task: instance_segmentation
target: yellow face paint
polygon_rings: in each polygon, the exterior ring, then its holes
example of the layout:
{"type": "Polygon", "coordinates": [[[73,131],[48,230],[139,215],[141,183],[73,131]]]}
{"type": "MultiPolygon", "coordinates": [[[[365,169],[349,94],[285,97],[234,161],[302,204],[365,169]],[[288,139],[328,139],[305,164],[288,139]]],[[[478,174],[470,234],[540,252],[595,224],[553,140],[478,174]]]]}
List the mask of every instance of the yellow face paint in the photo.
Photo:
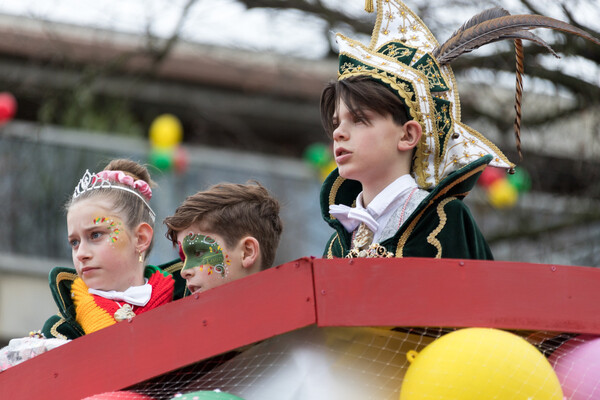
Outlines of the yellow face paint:
{"type": "Polygon", "coordinates": [[[118,240],[118,236],[121,232],[121,225],[122,225],[120,221],[116,221],[110,218],[104,217],[98,217],[93,220],[95,225],[102,225],[106,224],[107,229],[109,230],[108,239],[109,243],[116,243],[118,240]]]}

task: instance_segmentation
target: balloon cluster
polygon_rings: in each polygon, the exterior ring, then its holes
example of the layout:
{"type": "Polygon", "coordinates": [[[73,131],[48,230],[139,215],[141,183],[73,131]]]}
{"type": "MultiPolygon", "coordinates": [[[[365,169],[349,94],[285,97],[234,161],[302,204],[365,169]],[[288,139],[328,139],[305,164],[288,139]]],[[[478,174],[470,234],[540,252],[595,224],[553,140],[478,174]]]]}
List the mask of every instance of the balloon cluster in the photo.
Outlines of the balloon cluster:
{"type": "Polygon", "coordinates": [[[311,166],[319,172],[320,180],[324,180],[337,166],[332,156],[332,151],[330,147],[322,143],[313,143],[306,148],[303,155],[303,159],[311,166]]]}
{"type": "Polygon", "coordinates": [[[482,173],[478,181],[479,186],[486,190],[488,199],[491,205],[496,208],[508,208],[514,206],[518,200],[519,194],[529,191],[531,187],[531,180],[527,171],[521,168],[515,170],[515,174],[507,174],[504,169],[487,166],[482,173]]]}
{"type": "Polygon", "coordinates": [[[0,92],[0,126],[1,126],[8,122],[13,118],[16,113],[17,107],[17,103],[15,97],[11,93],[7,92],[0,92]]]}
{"type": "Polygon", "coordinates": [[[405,375],[400,394],[400,400],[434,399],[447,400],[477,399],[481,400],[504,399],[530,399],[563,400],[563,394],[558,378],[551,365],[542,353],[524,339],[514,334],[501,330],[485,328],[468,328],[452,332],[437,339],[428,345],[419,353],[411,351],[406,355],[411,364],[405,375]]]}
{"type": "Polygon", "coordinates": [[[400,400],[408,400],[429,398],[442,400],[473,399],[512,399],[577,400],[600,399],[600,335],[579,335],[564,342],[546,359],[542,353],[526,340],[514,334],[502,330],[485,328],[467,328],[452,332],[437,339],[428,345],[419,353],[413,350],[407,352],[407,358],[410,363],[401,388],[400,400]]]}
{"type": "Polygon", "coordinates": [[[187,171],[188,161],[187,153],[180,143],[183,137],[183,131],[181,123],[177,117],[171,114],[162,114],[155,119],[150,126],[149,137],[151,145],[150,157],[150,163],[160,170],[165,171],[173,169],[177,172],[181,173],[187,171]]]}

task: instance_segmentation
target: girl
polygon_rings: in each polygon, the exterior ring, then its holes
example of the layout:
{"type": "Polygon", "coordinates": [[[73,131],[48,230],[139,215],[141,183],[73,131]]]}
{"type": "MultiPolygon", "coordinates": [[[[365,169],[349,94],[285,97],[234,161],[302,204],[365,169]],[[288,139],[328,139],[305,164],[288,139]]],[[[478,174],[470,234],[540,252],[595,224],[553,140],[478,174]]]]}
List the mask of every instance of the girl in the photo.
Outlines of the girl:
{"type": "Polygon", "coordinates": [[[46,338],[72,339],[98,330],[135,316],[180,297],[182,290],[175,290],[175,279],[169,272],[181,265],[147,266],[143,263],[152,247],[155,215],[149,204],[154,183],[145,167],[130,160],[119,159],[111,161],[101,173],[91,174],[87,171],[75,189],[73,195],[66,205],[68,234],[75,269],[56,267],[50,273],[50,287],[60,312],[45,322],[42,332],[46,338]]]}

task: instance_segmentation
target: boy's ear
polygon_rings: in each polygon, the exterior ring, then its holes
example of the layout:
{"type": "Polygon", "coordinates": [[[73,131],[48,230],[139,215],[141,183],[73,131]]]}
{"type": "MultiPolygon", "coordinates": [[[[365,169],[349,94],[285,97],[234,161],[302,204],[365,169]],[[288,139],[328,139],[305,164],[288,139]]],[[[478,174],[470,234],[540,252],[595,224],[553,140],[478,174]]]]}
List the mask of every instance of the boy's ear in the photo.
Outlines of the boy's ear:
{"type": "Polygon", "coordinates": [[[140,223],[134,231],[136,239],[137,239],[136,250],[140,252],[145,252],[149,247],[152,241],[153,233],[153,228],[149,224],[145,223],[140,223]]]}
{"type": "Polygon", "coordinates": [[[405,123],[402,127],[402,134],[398,143],[398,150],[403,151],[411,150],[415,148],[421,138],[422,134],[422,127],[417,121],[411,120],[405,123]]]}
{"type": "Polygon", "coordinates": [[[250,268],[254,266],[258,262],[260,254],[260,245],[257,239],[251,236],[247,236],[241,239],[242,265],[245,268],[250,268]]]}

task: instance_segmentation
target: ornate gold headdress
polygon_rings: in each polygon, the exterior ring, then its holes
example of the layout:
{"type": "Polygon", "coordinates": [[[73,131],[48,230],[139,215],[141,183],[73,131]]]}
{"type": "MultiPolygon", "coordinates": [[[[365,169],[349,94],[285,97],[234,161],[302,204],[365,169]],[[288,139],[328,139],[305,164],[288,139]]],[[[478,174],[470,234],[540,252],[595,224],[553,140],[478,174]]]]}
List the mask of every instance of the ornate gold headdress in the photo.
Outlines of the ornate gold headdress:
{"type": "MultiPolygon", "coordinates": [[[[337,38],[339,46],[339,80],[355,76],[367,76],[386,85],[398,94],[405,104],[410,117],[422,125],[423,137],[417,146],[413,171],[418,184],[421,188],[429,188],[438,183],[450,173],[484,155],[491,154],[493,159],[490,165],[510,169],[514,166],[498,148],[481,134],[461,122],[460,105],[456,82],[449,63],[461,55],[489,43],[507,39],[514,40],[517,54],[517,78],[515,132],[520,156],[520,131],[523,60],[522,39],[529,40],[551,49],[545,42],[528,30],[541,27],[555,29],[578,35],[599,44],[600,42],[586,32],[561,21],[538,15],[511,15],[505,10],[498,8],[487,10],[473,17],[455,32],[450,39],[440,46],[425,24],[400,0],[377,0],[377,17],[370,44],[366,46],[338,33],[337,38]]],[[[373,11],[371,0],[367,0],[366,11],[373,11]]]]}

